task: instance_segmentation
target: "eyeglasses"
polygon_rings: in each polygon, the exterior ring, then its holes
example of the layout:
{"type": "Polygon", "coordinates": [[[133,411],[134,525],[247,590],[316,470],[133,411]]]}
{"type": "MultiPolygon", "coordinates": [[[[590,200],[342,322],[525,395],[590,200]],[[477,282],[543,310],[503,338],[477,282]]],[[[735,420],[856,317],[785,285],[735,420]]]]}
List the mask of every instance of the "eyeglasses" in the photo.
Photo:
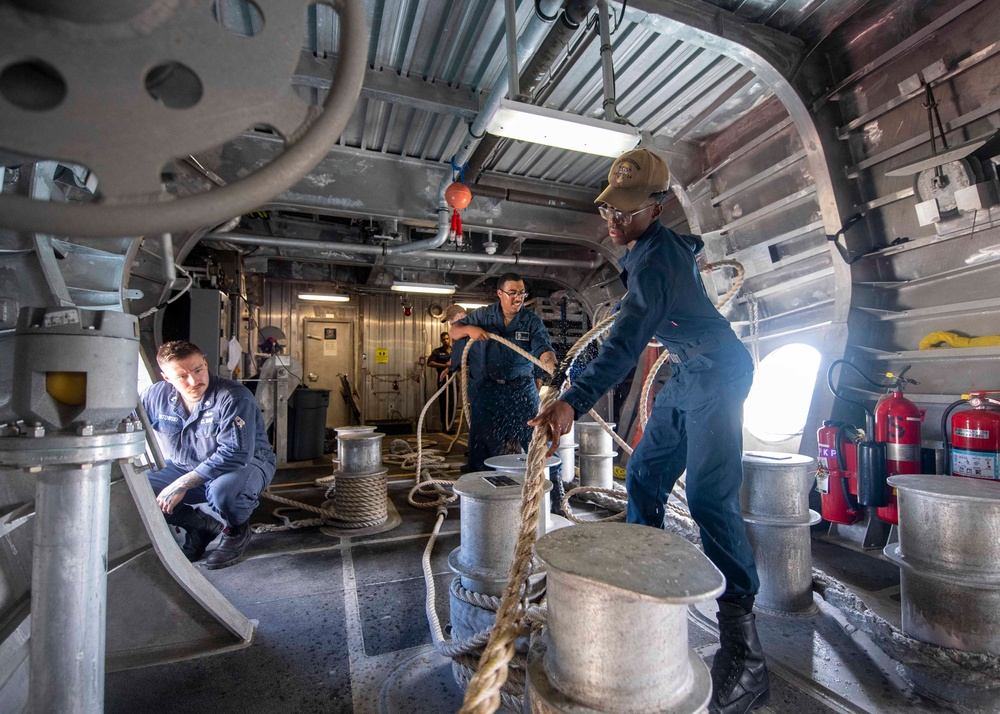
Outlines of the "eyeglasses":
{"type": "Polygon", "coordinates": [[[630,224],[634,216],[648,209],[656,206],[658,204],[652,204],[630,212],[626,212],[614,209],[605,205],[599,206],[600,215],[605,219],[610,219],[619,224],[625,226],[630,224]]]}
{"type": "Polygon", "coordinates": [[[511,299],[521,298],[525,298],[528,296],[528,292],[523,290],[519,291],[507,291],[501,289],[498,291],[506,295],[511,299]]]}

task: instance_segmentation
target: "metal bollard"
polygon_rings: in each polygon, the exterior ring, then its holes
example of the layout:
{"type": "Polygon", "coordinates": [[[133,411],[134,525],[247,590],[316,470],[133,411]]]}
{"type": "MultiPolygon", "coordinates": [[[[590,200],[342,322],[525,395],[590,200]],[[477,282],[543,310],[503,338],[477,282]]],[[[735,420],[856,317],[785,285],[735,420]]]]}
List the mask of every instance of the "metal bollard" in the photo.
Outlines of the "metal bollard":
{"type": "Polygon", "coordinates": [[[755,605],[762,610],[787,614],[811,614],[816,608],[812,594],[812,569],[810,527],[820,521],[819,514],[809,509],[808,498],[815,479],[815,463],[813,458],[804,455],[767,452],[746,452],[743,458],[744,479],[740,492],[740,504],[761,582],[755,605]]]}
{"type": "Polygon", "coordinates": [[[352,425],[348,426],[335,427],[336,436],[339,437],[351,434],[371,434],[375,432],[376,428],[375,426],[352,425]]]}
{"type": "Polygon", "coordinates": [[[617,453],[613,451],[609,453],[588,454],[581,452],[578,456],[580,464],[580,486],[609,489],[613,489],[613,460],[617,453]]]}
{"type": "MultiPolygon", "coordinates": [[[[495,596],[502,595],[513,559],[520,523],[520,508],[524,475],[507,472],[484,471],[465,474],[455,483],[454,490],[460,497],[460,546],[451,552],[448,560],[450,568],[461,576],[462,586],[470,591],[495,596]],[[505,485],[504,478],[514,483],[505,485]]],[[[547,479],[543,484],[543,501],[540,515],[549,513],[549,492],[553,486],[547,479]]],[[[545,534],[546,518],[539,518],[539,535],[545,534]]]]}
{"type": "Polygon", "coordinates": [[[388,518],[388,492],[387,479],[388,469],[383,468],[381,446],[384,433],[348,433],[337,437],[339,466],[335,472],[335,488],[333,496],[333,509],[344,522],[344,528],[360,528],[383,524],[388,518]]]}
{"type": "MultiPolygon", "coordinates": [[[[510,454],[487,458],[484,463],[488,467],[504,473],[520,474],[522,484],[527,470],[527,456],[523,454],[510,454]]],[[[548,532],[552,527],[552,516],[549,509],[550,499],[549,492],[553,486],[550,479],[550,469],[560,464],[560,458],[554,455],[546,459],[546,465],[543,471],[543,477],[551,483],[544,493],[545,509],[540,515],[540,521],[542,521],[542,529],[540,533],[548,532]]]]}
{"type": "Polygon", "coordinates": [[[575,424],[570,424],[570,431],[560,437],[560,443],[558,449],[558,454],[563,466],[561,476],[564,483],[571,483],[575,478],[575,452],[579,445],[575,441],[575,424]]]}
{"type": "Polygon", "coordinates": [[[377,433],[368,434],[348,434],[337,437],[338,449],[338,460],[342,473],[362,473],[380,470],[382,466],[382,440],[385,434],[377,433]]]}
{"type": "Polygon", "coordinates": [[[545,634],[535,640],[529,653],[527,679],[528,711],[532,714],[628,714],[639,712],[703,713],[712,693],[708,668],[688,646],[687,605],[717,596],[724,590],[724,577],[698,549],[676,534],[653,528],[619,523],[583,524],[548,534],[536,542],[536,554],[547,566],[548,619],[545,634]]]}
{"type": "MultiPolygon", "coordinates": [[[[527,469],[527,454],[507,454],[488,458],[483,463],[489,468],[504,472],[517,473],[524,475],[527,469]]],[[[544,476],[547,480],[550,475],[550,470],[561,463],[558,456],[554,455],[546,459],[544,471],[544,476]]]]}
{"type": "Polygon", "coordinates": [[[917,640],[964,651],[1000,655],[1000,549],[996,548],[1000,535],[1000,488],[997,484],[970,478],[924,475],[896,475],[889,478],[889,484],[896,489],[899,507],[899,541],[886,546],[883,553],[900,566],[902,622],[904,632],[917,640]]]}
{"type": "MultiPolygon", "coordinates": [[[[601,425],[595,422],[576,422],[576,430],[581,454],[606,454],[613,451],[613,439],[610,434],[605,431],[601,425]]],[[[614,429],[615,423],[609,423],[610,428],[614,429]]]]}

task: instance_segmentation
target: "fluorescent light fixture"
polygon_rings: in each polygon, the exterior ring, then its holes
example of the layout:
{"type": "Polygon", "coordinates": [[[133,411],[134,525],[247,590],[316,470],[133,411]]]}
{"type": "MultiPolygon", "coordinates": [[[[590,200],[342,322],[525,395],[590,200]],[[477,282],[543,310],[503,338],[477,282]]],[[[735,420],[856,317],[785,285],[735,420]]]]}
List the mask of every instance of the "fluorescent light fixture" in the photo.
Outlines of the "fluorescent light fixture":
{"type": "Polygon", "coordinates": [[[410,282],[394,281],[391,290],[398,292],[428,294],[434,294],[449,295],[456,292],[457,286],[453,285],[445,285],[426,283],[410,282]]]}
{"type": "Polygon", "coordinates": [[[467,310],[472,310],[488,306],[488,303],[478,302],[456,302],[455,304],[459,305],[467,310]]]}
{"type": "Polygon", "coordinates": [[[635,127],[568,113],[520,102],[503,99],[487,126],[485,131],[498,136],[608,157],[615,157],[636,147],[640,141],[640,131],[635,127]]]}
{"type": "Polygon", "coordinates": [[[335,302],[349,302],[351,298],[347,295],[335,294],[309,293],[298,293],[298,299],[306,301],[335,302]]]}

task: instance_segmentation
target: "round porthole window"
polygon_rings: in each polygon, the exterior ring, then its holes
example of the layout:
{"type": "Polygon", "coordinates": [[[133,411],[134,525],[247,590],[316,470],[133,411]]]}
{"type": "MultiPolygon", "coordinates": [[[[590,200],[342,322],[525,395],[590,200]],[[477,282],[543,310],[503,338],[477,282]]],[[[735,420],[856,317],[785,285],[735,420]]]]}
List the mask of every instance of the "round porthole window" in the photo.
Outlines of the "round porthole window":
{"type": "Polygon", "coordinates": [[[821,358],[819,351],[808,344],[789,344],[781,347],[766,356],[759,364],[744,409],[744,422],[747,429],[753,436],[765,442],[777,443],[801,434],[807,418],[821,358]]]}

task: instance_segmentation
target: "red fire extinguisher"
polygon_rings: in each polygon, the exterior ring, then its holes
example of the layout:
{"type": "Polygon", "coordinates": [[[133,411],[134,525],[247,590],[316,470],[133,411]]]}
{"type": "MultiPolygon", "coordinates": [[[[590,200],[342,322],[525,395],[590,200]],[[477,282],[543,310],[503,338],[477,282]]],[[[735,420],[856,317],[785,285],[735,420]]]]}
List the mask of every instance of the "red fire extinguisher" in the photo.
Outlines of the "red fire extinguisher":
{"type": "Polygon", "coordinates": [[[943,420],[943,432],[951,436],[951,473],[955,476],[1000,480],[1000,400],[986,395],[1000,394],[1000,390],[971,391],[946,409],[943,420]],[[958,412],[952,416],[949,430],[944,429],[948,416],[954,408],[963,404],[969,404],[974,409],[958,412]]]}
{"type": "Polygon", "coordinates": [[[857,499],[857,449],[853,438],[860,433],[853,425],[832,421],[825,421],[817,433],[818,453],[817,489],[821,495],[821,512],[824,519],[832,523],[851,525],[858,522],[863,517],[863,511],[859,506],[857,499]]]}
{"type": "MultiPolygon", "coordinates": [[[[875,440],[886,444],[886,462],[888,475],[905,474],[919,474],[921,470],[921,423],[925,414],[903,395],[902,388],[905,383],[916,383],[899,375],[888,373],[888,377],[895,380],[892,392],[881,399],[876,406],[874,413],[875,431],[875,440]]],[[[888,505],[877,509],[877,514],[880,519],[891,524],[898,524],[898,513],[895,490],[890,487],[888,505]]]]}
{"type": "Polygon", "coordinates": [[[866,440],[861,430],[853,429],[857,437],[842,445],[846,453],[853,446],[855,461],[853,469],[858,505],[865,507],[874,507],[879,518],[892,524],[898,524],[898,512],[894,490],[886,483],[889,475],[921,472],[921,444],[920,425],[924,414],[902,394],[903,385],[917,383],[904,377],[908,367],[898,375],[886,373],[892,382],[885,384],[874,381],[848,360],[835,360],[828,369],[827,380],[831,392],[840,400],[861,408],[866,414],[867,434],[874,436],[874,440],[866,440]],[[876,389],[892,390],[880,399],[874,412],[862,403],[847,398],[836,390],[833,384],[833,369],[841,364],[854,370],[867,384],[876,389]]]}

